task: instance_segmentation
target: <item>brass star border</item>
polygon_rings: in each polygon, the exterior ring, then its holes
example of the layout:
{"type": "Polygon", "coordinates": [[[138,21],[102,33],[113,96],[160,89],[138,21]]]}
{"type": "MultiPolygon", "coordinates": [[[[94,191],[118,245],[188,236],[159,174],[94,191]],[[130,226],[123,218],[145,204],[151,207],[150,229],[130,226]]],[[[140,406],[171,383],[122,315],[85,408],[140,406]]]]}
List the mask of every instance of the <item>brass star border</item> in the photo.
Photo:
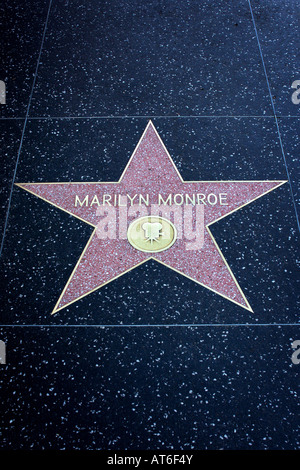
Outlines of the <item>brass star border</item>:
{"type": "Polygon", "coordinates": [[[16,183],[17,186],[92,226],[94,229],[53,310],[52,315],[151,259],[156,261],[253,313],[253,311],[210,230],[211,225],[272,191],[287,182],[282,180],[242,181],[184,181],[153,124],[150,120],[118,182],[70,182],[48,183],[16,183]],[[205,241],[203,250],[189,251],[183,249],[183,241],[179,240],[168,250],[154,254],[144,253],[132,247],[127,239],[100,240],[96,235],[98,221],[95,208],[86,206],[74,207],[74,200],[77,194],[81,202],[85,195],[94,195],[99,191],[103,194],[132,194],[140,193],[149,194],[153,203],[158,194],[202,193],[220,191],[230,195],[227,204],[205,208],[205,241]]]}

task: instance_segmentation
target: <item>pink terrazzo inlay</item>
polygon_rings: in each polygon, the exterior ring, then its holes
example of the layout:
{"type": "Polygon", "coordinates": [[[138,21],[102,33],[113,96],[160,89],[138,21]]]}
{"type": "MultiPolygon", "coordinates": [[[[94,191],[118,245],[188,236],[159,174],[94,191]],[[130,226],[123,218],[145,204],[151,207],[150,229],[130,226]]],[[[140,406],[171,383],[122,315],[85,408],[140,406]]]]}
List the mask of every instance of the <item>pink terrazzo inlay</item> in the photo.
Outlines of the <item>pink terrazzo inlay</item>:
{"type": "MultiPolygon", "coordinates": [[[[174,164],[152,123],[149,122],[144,133],[119,181],[115,183],[45,183],[17,184],[22,188],[86,222],[95,228],[68,282],[55,307],[53,313],[63,308],[151,258],[171,268],[206,287],[216,293],[251,311],[250,306],[211,234],[208,225],[251,202],[283,184],[285,181],[254,181],[184,182],[174,164]],[[199,249],[187,249],[183,236],[177,239],[171,247],[164,251],[156,253],[148,253],[137,250],[128,241],[125,234],[128,226],[134,218],[150,213],[150,207],[162,210],[168,209],[169,205],[163,203],[158,207],[158,197],[165,202],[170,195],[173,205],[175,200],[179,207],[187,202],[185,198],[189,194],[188,204],[194,199],[195,204],[204,204],[204,246],[199,249]],[[99,206],[103,210],[110,207],[124,211],[124,196],[127,201],[129,216],[121,235],[121,222],[116,219],[115,237],[101,239],[97,236],[96,229],[99,219],[99,206]]],[[[182,227],[177,227],[180,234],[182,227]]]]}

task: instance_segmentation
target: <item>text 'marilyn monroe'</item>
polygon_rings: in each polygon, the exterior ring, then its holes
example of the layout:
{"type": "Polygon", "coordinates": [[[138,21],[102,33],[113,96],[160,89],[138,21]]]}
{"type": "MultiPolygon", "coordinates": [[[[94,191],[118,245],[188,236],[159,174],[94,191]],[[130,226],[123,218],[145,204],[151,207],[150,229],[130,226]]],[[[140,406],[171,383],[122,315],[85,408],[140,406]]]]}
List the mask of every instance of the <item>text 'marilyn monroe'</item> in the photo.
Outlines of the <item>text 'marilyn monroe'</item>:
{"type": "MultiPolygon", "coordinates": [[[[128,195],[114,194],[113,195],[107,194],[101,195],[87,195],[83,197],[76,195],[74,203],[75,207],[81,207],[106,206],[104,205],[113,206],[127,206],[129,201],[129,205],[143,205],[150,206],[150,198],[149,194],[136,194],[132,196],[128,195]]],[[[227,198],[227,193],[210,193],[206,195],[202,193],[192,194],[171,194],[164,196],[158,193],[156,204],[161,205],[197,205],[202,204],[211,206],[218,205],[228,205],[227,198]]]]}

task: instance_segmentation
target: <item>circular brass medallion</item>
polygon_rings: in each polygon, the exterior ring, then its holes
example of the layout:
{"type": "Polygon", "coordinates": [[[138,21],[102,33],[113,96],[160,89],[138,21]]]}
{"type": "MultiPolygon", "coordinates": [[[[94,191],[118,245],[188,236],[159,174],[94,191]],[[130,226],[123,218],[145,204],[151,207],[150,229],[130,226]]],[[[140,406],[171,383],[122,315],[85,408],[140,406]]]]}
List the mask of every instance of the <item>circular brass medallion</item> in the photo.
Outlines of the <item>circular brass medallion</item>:
{"type": "Polygon", "coordinates": [[[135,248],[143,252],[154,253],[166,250],[172,246],[176,241],[177,233],[175,226],[168,220],[158,216],[144,216],[133,221],[130,225],[127,232],[127,237],[130,244],[135,248]]]}

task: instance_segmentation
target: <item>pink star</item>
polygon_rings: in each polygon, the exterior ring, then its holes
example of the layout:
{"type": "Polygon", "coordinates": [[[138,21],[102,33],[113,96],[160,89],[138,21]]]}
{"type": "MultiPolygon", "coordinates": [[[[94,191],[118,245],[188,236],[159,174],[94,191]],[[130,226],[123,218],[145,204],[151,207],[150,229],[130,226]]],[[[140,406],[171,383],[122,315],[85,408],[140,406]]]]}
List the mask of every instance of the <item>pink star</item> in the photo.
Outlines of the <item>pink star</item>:
{"type": "MultiPolygon", "coordinates": [[[[112,183],[103,182],[59,183],[19,183],[18,186],[91,225],[95,228],[52,312],[55,313],[150,259],[155,260],[248,310],[252,311],[250,306],[210,231],[211,224],[248,204],[285,183],[285,181],[183,181],[179,173],[151,121],[150,120],[119,181],[112,183]],[[204,208],[204,239],[197,249],[190,249],[183,233],[169,249],[156,253],[142,252],[132,246],[126,238],[126,229],[118,217],[111,231],[116,237],[105,238],[97,236],[97,227],[105,209],[112,210],[112,225],[116,208],[127,211],[128,207],[117,207],[120,202],[124,203],[124,196],[129,206],[137,203],[139,195],[143,195],[142,206],[131,206],[131,219],[145,214],[134,213],[136,209],[143,211],[148,210],[145,202],[147,194],[149,205],[157,204],[159,196],[165,203],[170,195],[172,201],[176,200],[179,208],[182,201],[186,202],[185,195],[189,195],[190,210],[192,197],[196,198],[194,208],[204,208]]],[[[162,203],[161,209],[168,209],[169,205],[162,203]]],[[[181,227],[175,227],[182,233],[181,227]]]]}

